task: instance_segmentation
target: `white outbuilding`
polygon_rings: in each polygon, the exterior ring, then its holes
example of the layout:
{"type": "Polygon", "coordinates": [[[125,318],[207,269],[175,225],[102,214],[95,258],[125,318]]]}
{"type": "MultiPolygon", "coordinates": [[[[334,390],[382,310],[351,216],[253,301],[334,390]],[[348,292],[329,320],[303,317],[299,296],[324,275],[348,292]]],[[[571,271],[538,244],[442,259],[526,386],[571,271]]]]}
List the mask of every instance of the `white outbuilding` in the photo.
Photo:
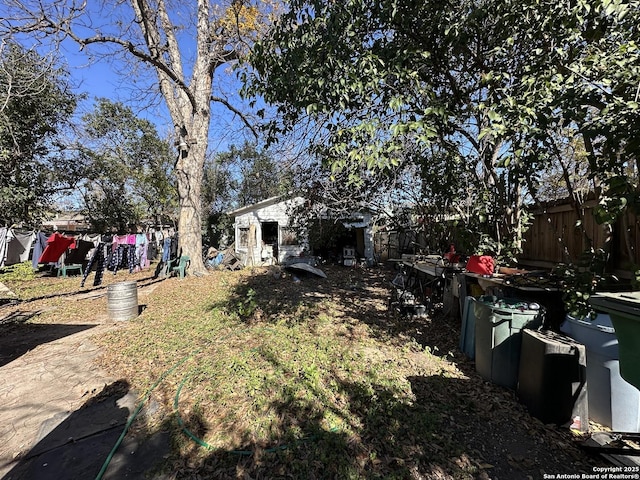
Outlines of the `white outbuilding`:
{"type": "Polygon", "coordinates": [[[370,213],[354,213],[343,218],[333,219],[328,216],[316,222],[311,222],[311,229],[321,229],[321,223],[340,226],[338,235],[336,228],[332,230],[329,238],[309,232],[302,236],[292,229],[291,211],[305,201],[301,196],[287,199],[277,196],[228,212],[234,219],[235,241],[235,253],[246,266],[285,263],[288,258],[306,255],[341,260],[344,251],[353,252],[356,260],[373,261],[373,237],[370,213]]]}

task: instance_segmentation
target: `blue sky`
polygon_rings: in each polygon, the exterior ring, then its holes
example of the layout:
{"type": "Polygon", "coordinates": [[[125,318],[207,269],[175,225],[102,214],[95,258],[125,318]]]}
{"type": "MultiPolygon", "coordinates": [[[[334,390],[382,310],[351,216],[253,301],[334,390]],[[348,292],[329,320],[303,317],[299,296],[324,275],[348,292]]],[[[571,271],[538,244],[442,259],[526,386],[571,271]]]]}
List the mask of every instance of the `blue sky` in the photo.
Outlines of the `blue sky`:
{"type": "MultiPolygon", "coordinates": [[[[130,100],[136,87],[122,78],[114,72],[112,66],[103,64],[97,64],[90,66],[81,66],[70,68],[73,78],[79,85],[78,91],[88,94],[87,101],[81,106],[81,110],[85,110],[92,108],[95,98],[104,97],[114,101],[120,101],[131,106],[138,115],[151,121],[157,126],[159,134],[163,136],[173,131],[173,124],[165,105],[163,99],[143,104],[130,100]]],[[[213,116],[210,137],[210,149],[217,151],[224,151],[231,143],[240,144],[243,140],[243,134],[232,134],[242,126],[239,120],[225,108],[216,103],[212,104],[213,116]]],[[[242,101],[238,98],[231,98],[240,109],[242,101]]],[[[226,85],[227,95],[235,93],[231,90],[231,85],[226,85]]],[[[239,89],[240,85],[236,83],[235,88],[239,89]]]]}
{"type": "MultiPolygon", "coordinates": [[[[163,99],[158,95],[154,98],[148,98],[143,101],[135,100],[136,95],[150,88],[155,80],[155,72],[145,69],[144,74],[135,78],[126,71],[128,67],[125,63],[117,60],[103,61],[91,61],[87,55],[79,50],[76,44],[66,41],[62,51],[62,61],[66,63],[77,92],[87,94],[87,100],[81,104],[78,112],[79,116],[92,110],[96,98],[104,97],[114,101],[119,101],[131,106],[136,115],[154,122],[161,137],[173,132],[173,124],[163,99]]],[[[212,121],[209,148],[212,152],[226,151],[231,144],[240,145],[247,139],[253,139],[236,115],[218,103],[212,103],[212,121]]],[[[221,67],[214,78],[214,94],[228,98],[231,103],[241,111],[248,111],[248,101],[241,99],[238,93],[241,85],[227,67],[221,67]]]]}
{"type": "MultiPolygon", "coordinates": [[[[137,115],[151,121],[156,125],[160,136],[164,137],[175,131],[163,99],[159,96],[143,95],[155,81],[155,71],[135,69],[147,75],[130,73],[128,66],[113,56],[101,59],[95,56],[92,62],[88,55],[97,55],[107,47],[96,44],[88,45],[83,53],[77,44],[67,38],[62,45],[60,61],[67,64],[77,93],[84,93],[89,98],[79,106],[78,117],[93,110],[95,97],[103,97],[113,101],[120,101],[130,106],[137,115]],[[135,101],[136,96],[145,98],[135,101]]],[[[134,14],[128,2],[90,2],[85,3],[86,11],[74,24],[74,30],[82,36],[91,37],[96,33],[96,29],[107,35],[119,36],[121,28],[127,29],[133,22],[134,14]]],[[[255,140],[239,118],[220,104],[213,102],[212,107],[212,117],[209,148],[212,152],[226,151],[231,144],[242,145],[247,139],[255,140]]],[[[188,60],[195,50],[193,16],[195,12],[193,2],[176,3],[170,14],[175,23],[184,62],[185,75],[189,76],[190,64],[188,60]]],[[[240,84],[226,66],[217,72],[214,81],[214,94],[224,98],[241,112],[249,112],[248,102],[241,99],[238,94],[240,84]]],[[[41,55],[48,55],[52,49],[45,38],[38,39],[34,34],[25,34],[15,38],[27,48],[35,46],[41,55]]],[[[16,7],[0,0],[0,19],[24,17],[15,11],[16,7]]],[[[25,9],[50,8],[52,2],[35,0],[24,0],[20,3],[25,9]]]]}

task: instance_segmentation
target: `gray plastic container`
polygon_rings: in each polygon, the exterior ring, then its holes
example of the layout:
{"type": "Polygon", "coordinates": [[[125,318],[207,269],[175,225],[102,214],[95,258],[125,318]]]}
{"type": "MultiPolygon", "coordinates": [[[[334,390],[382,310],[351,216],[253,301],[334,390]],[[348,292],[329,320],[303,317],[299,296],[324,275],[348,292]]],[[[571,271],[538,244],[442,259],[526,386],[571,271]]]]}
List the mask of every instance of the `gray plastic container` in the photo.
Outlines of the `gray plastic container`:
{"type": "Polygon", "coordinates": [[[522,335],[521,331],[525,328],[538,328],[542,322],[541,311],[521,308],[529,303],[516,299],[489,297],[481,297],[473,302],[475,317],[475,353],[476,371],[493,383],[512,389],[516,389],[518,378],[522,335]]]}
{"type": "Polygon", "coordinates": [[[471,360],[475,359],[475,325],[476,321],[475,316],[475,311],[473,303],[473,297],[466,297],[462,314],[461,333],[459,344],[459,349],[471,360]]]}
{"type": "Polygon", "coordinates": [[[640,432],[640,391],[634,386],[624,380],[620,374],[618,340],[609,315],[601,313],[593,320],[576,319],[568,315],[560,330],[586,347],[589,414],[591,420],[608,427],[617,432],[640,432]]]}

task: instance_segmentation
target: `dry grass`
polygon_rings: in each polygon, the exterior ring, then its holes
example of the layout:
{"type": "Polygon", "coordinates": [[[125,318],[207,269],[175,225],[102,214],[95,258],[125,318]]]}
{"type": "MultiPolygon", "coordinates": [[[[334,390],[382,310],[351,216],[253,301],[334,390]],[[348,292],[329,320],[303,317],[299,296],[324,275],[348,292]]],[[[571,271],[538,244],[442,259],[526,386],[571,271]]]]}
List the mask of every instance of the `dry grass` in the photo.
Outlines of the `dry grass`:
{"type": "MultiPolygon", "coordinates": [[[[277,268],[214,272],[210,276],[154,281],[148,272],[104,277],[106,283],[137,278],[142,315],[120,325],[98,340],[104,351],[100,366],[129,383],[141,396],[148,391],[160,409],[136,430],[148,434],[167,427],[174,432],[174,453],[165,466],[178,478],[503,478],[523,478],[548,473],[591,471],[591,461],[578,450],[567,432],[541,425],[527,414],[512,392],[488,384],[475,375],[472,365],[456,350],[459,321],[434,313],[427,319],[403,319],[387,309],[389,271],[383,268],[355,269],[333,266],[324,268],[329,278],[305,277],[297,284],[288,273],[277,268]]],[[[104,288],[78,293],[79,278],[46,278],[6,282],[23,298],[47,296],[12,307],[42,311],[30,321],[59,322],[61,317],[70,322],[107,321],[104,288]],[[41,295],[56,290],[60,296],[41,295]]]]}

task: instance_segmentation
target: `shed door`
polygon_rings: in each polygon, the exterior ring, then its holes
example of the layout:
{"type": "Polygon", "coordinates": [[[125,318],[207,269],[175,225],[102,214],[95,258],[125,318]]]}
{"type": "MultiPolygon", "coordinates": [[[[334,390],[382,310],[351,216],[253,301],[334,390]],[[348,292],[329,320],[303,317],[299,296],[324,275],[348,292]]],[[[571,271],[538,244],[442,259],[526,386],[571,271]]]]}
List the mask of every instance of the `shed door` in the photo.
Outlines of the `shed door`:
{"type": "Polygon", "coordinates": [[[273,255],[275,259],[278,259],[278,222],[261,222],[262,241],[264,246],[271,246],[273,250],[273,255]]]}

